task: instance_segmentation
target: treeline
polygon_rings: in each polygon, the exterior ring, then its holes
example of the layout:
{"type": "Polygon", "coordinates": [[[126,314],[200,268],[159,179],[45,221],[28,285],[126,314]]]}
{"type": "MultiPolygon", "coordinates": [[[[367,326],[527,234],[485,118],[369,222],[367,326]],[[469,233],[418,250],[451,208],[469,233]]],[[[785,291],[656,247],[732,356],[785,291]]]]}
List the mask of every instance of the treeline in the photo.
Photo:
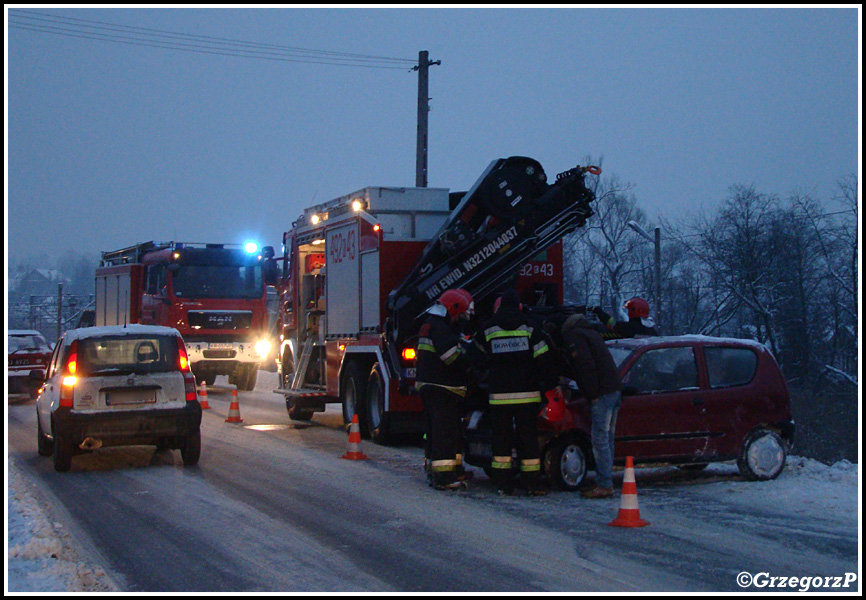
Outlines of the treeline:
{"type": "Polygon", "coordinates": [[[802,401],[827,404],[854,397],[852,420],[856,421],[858,318],[858,183],[856,175],[847,175],[822,199],[803,194],[782,196],[734,184],[719,205],[678,220],[665,218],[651,224],[630,188],[615,177],[594,179],[596,213],[586,226],[566,239],[566,301],[577,304],[600,305],[615,316],[628,298],[640,295],[650,303],[653,316],[663,335],[696,334],[753,339],[764,344],[774,353],[794,394],[806,396],[802,401]],[[639,232],[651,235],[660,227],[660,276],[657,284],[654,243],[639,232]]]}

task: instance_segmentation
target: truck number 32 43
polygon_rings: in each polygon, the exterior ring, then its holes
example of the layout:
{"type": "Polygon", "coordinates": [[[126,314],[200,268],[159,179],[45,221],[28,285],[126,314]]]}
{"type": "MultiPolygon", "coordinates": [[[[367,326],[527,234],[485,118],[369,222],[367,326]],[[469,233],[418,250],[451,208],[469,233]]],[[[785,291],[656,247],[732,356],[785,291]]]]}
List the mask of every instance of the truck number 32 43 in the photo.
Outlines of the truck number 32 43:
{"type": "Polygon", "coordinates": [[[357,246],[356,243],[356,233],[353,229],[346,232],[341,232],[335,233],[330,236],[328,252],[333,263],[340,263],[346,260],[351,261],[355,259],[357,246]]]}
{"type": "Polygon", "coordinates": [[[554,277],[554,265],[551,263],[527,263],[521,270],[519,274],[522,277],[528,277],[538,275],[549,277],[554,277]]]}

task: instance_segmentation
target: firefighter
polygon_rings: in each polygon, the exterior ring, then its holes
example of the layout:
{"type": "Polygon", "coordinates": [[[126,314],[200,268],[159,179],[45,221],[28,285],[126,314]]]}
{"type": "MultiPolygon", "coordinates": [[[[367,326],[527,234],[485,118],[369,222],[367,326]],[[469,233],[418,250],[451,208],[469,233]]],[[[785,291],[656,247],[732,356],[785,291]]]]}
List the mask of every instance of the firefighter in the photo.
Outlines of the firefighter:
{"type": "Polygon", "coordinates": [[[464,487],[468,475],[463,468],[461,446],[462,437],[461,428],[462,407],[470,379],[471,366],[459,332],[460,321],[469,319],[474,309],[474,304],[471,295],[463,290],[446,290],[427,312],[428,316],[419,333],[416,368],[416,387],[419,391],[427,420],[427,439],[425,443],[425,453],[429,467],[431,484],[436,490],[457,489],[464,487]]]}
{"type": "Polygon", "coordinates": [[[540,327],[524,315],[517,291],[510,289],[502,294],[500,305],[494,316],[481,326],[476,343],[484,353],[489,370],[488,378],[489,392],[488,400],[492,427],[492,453],[491,474],[498,494],[511,496],[515,491],[512,457],[512,449],[516,446],[519,460],[520,482],[530,495],[542,495],[547,493],[541,482],[541,459],[535,420],[543,406],[543,390],[554,387],[556,383],[549,361],[550,355],[547,340],[540,327]]]}
{"type": "Polygon", "coordinates": [[[593,307],[589,310],[596,315],[605,328],[601,333],[604,339],[627,338],[637,338],[658,336],[659,332],[650,316],[649,304],[642,297],[635,297],[626,302],[625,307],[629,318],[628,322],[616,321],[599,307],[593,307]]]}

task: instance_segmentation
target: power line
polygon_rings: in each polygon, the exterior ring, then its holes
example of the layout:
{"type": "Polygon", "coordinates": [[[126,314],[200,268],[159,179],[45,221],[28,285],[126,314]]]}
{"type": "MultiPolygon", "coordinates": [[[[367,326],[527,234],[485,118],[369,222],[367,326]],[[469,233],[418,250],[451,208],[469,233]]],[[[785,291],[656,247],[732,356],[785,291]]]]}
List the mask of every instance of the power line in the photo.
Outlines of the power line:
{"type": "Polygon", "coordinates": [[[77,18],[57,16],[39,12],[11,9],[9,25],[13,28],[55,35],[198,53],[281,61],[342,66],[403,70],[415,65],[416,60],[389,57],[309,49],[283,45],[262,43],[226,38],[199,35],[103,22],[77,18]]]}

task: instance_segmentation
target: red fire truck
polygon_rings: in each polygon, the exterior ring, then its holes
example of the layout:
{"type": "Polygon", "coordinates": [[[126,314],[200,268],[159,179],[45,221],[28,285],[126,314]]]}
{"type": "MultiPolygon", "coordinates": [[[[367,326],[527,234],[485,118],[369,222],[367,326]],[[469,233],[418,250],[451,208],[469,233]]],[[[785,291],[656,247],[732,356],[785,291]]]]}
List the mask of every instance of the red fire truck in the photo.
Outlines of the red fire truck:
{"type": "Polygon", "coordinates": [[[243,248],[222,244],[196,244],[176,242],[155,243],[151,241],[114,251],[103,252],[100,266],[96,270],[96,326],[132,323],[162,325],[176,328],[184,339],[192,370],[198,381],[213,385],[216,375],[228,375],[230,383],[242,390],[253,390],[261,360],[270,352],[266,303],[266,281],[275,267],[272,248],[266,246],[261,254],[251,246],[243,248]]]}
{"type": "Polygon", "coordinates": [[[329,403],[341,402],[346,423],[357,413],[363,435],[385,444],[394,434],[423,431],[422,405],[414,389],[414,351],[421,317],[446,289],[464,288],[474,296],[480,320],[498,292],[511,285],[519,290],[525,305],[553,305],[562,302],[562,236],[583,225],[592,213],[593,194],[584,183],[585,172],[600,173],[596,167],[578,167],[559,175],[550,185],[541,165],[531,158],[513,157],[493,161],[469,192],[449,194],[447,189],[370,187],[307,209],[283,235],[282,275],[279,279],[280,385],[291,419],[308,420],[329,403]]]}

